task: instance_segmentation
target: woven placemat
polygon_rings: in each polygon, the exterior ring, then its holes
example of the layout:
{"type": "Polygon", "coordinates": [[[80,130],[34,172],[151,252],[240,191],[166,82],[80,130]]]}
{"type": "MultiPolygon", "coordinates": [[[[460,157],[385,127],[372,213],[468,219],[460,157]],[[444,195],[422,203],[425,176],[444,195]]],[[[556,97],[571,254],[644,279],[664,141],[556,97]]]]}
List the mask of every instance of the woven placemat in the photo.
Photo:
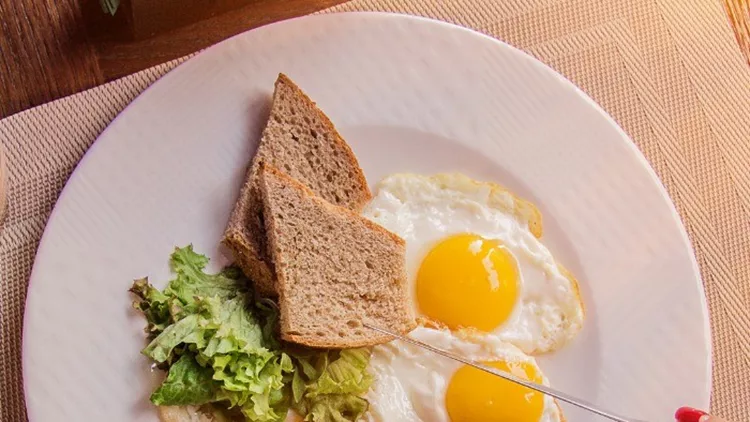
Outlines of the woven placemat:
{"type": "MultiPolygon", "coordinates": [[[[740,53],[719,0],[421,0],[356,0],[326,11],[380,10],[426,16],[470,27],[524,49],[571,79],[607,110],[630,135],[654,167],[674,201],[690,235],[700,264],[710,309],[714,350],[712,410],[737,422],[750,419],[750,185],[750,71],[740,53]]],[[[29,275],[37,246],[49,213],[71,171],[99,133],[141,91],[186,58],[183,58],[18,114],[0,122],[0,140],[6,149],[9,181],[7,217],[0,233],[0,379],[0,421],[25,421],[20,355],[23,311],[29,275]]]]}

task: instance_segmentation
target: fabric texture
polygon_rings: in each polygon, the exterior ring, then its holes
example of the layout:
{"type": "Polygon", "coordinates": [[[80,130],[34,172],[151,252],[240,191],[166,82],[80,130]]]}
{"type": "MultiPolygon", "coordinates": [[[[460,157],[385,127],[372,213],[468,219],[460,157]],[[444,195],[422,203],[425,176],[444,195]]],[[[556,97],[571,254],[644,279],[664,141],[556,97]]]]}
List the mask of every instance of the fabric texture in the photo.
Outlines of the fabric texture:
{"type": "MultiPolygon", "coordinates": [[[[712,411],[734,421],[750,420],[750,203],[750,77],[750,69],[741,54],[719,0],[414,0],[355,0],[322,12],[357,11],[386,11],[430,17],[473,28],[525,50],[572,80],[613,116],[643,152],[667,188],[690,235],[701,270],[710,310],[713,347],[713,376],[712,411]]],[[[16,114],[0,122],[0,141],[6,154],[8,185],[0,184],[0,195],[7,195],[7,213],[0,229],[0,382],[0,421],[26,420],[21,369],[22,324],[27,285],[37,245],[57,196],[79,160],[107,124],[145,88],[187,58],[181,58],[84,92],[16,114]]]]}

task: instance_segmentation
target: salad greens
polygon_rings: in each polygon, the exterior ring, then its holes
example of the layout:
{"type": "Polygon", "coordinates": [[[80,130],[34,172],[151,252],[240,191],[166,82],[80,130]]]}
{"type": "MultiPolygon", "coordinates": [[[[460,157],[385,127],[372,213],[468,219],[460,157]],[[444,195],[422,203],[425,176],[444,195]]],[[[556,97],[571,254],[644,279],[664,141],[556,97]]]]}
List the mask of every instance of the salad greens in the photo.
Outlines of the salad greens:
{"type": "Polygon", "coordinates": [[[348,349],[350,350],[332,351],[320,353],[302,351],[295,353],[290,351],[296,362],[296,367],[293,375],[292,386],[293,408],[302,415],[308,415],[308,420],[319,421],[348,421],[357,420],[368,410],[368,401],[358,396],[367,392],[372,382],[371,376],[366,370],[369,363],[370,353],[368,349],[348,349]]]}
{"type": "Polygon", "coordinates": [[[370,355],[368,348],[336,351],[283,347],[276,335],[278,313],[272,301],[255,298],[248,279],[236,267],[229,267],[216,274],[205,273],[208,257],[197,253],[189,246],[175,250],[171,257],[171,267],[176,276],[163,291],[156,289],[144,278],[135,281],[130,290],[137,298],[132,305],[144,315],[149,343],[141,352],[168,373],[166,379],[150,398],[155,405],[174,406],[215,404],[234,411],[239,410],[248,422],[283,421],[290,406],[308,421],[319,422],[355,421],[366,412],[369,403],[361,397],[370,388],[371,376],[367,371],[370,355]]]}

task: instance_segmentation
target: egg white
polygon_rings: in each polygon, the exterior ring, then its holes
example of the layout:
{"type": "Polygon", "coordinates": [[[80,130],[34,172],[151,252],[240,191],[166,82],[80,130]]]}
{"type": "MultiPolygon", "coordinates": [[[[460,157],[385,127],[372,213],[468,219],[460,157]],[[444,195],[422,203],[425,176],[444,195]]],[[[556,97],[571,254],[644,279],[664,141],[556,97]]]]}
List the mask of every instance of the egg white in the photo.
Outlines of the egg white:
{"type": "MultiPolygon", "coordinates": [[[[514,209],[514,196],[494,184],[476,182],[461,174],[443,174],[430,177],[410,174],[396,174],[386,178],[377,185],[376,195],[363,211],[363,215],[402,237],[407,243],[406,257],[412,295],[415,289],[416,275],[422,260],[435,244],[451,235],[469,233],[500,241],[516,260],[519,269],[520,297],[507,321],[487,335],[511,343],[527,353],[532,354],[555,350],[575,336],[582,326],[584,313],[575,282],[565,275],[550,252],[530,231],[528,222],[522,220],[514,209]]],[[[411,301],[418,313],[416,301],[411,301]]]]}
{"type": "MultiPolygon", "coordinates": [[[[463,364],[434,354],[418,347],[397,340],[374,348],[369,369],[375,379],[367,397],[371,407],[365,419],[370,422],[450,422],[445,403],[446,390],[453,375],[463,364]]],[[[492,341],[477,341],[471,338],[460,338],[445,330],[441,330],[419,327],[410,334],[411,337],[446,351],[477,361],[528,362],[542,373],[534,359],[528,356],[512,345],[496,339],[492,341]]],[[[544,408],[539,422],[559,422],[563,419],[555,400],[548,396],[544,396],[544,408]]],[[[543,376],[543,383],[548,386],[548,380],[543,376]]]]}

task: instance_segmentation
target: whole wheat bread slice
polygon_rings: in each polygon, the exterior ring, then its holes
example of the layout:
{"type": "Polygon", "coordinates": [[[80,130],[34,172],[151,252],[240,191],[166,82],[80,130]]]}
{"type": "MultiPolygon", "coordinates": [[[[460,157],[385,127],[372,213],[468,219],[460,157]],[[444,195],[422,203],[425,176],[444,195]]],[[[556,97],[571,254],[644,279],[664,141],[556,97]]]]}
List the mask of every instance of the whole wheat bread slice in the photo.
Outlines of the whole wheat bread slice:
{"type": "Polygon", "coordinates": [[[366,323],[404,334],[416,326],[409,300],[405,264],[405,243],[403,239],[356,213],[326,201],[297,181],[272,166],[264,165],[260,171],[260,185],[263,201],[266,231],[271,252],[275,263],[279,296],[281,337],[285,340],[311,347],[348,348],[374,345],[390,341],[391,337],[383,335],[362,326],[366,323]]]}
{"type": "Polygon", "coordinates": [[[276,82],[270,114],[256,153],[248,170],[246,178],[225,231],[223,242],[232,252],[236,262],[255,283],[256,290],[263,296],[276,296],[275,279],[272,261],[267,251],[260,195],[258,188],[258,172],[261,161],[281,169],[310,188],[318,195],[335,204],[358,211],[372,198],[366,180],[356,158],[348,145],[338,133],[329,119],[304,92],[285,75],[280,74],[276,82]]]}

